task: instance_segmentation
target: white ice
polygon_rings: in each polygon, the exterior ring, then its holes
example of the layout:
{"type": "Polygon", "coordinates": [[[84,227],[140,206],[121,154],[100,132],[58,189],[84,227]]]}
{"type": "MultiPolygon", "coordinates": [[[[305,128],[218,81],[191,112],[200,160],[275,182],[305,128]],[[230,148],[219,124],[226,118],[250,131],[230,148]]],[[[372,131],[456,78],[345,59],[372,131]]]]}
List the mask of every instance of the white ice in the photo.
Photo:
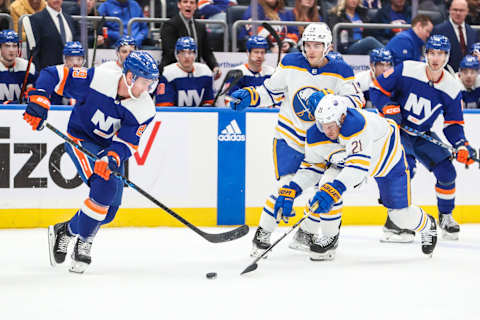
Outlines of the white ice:
{"type": "MultiPolygon", "coordinates": [[[[431,260],[422,254],[418,240],[412,244],[383,244],[379,242],[381,227],[343,227],[336,260],[331,262],[313,262],[305,255],[287,248],[290,237],[286,238],[277,246],[268,259],[260,262],[257,270],[244,276],[238,275],[252,260],[248,256],[255,227],[244,238],[224,244],[210,244],[187,228],[107,228],[100,231],[94,242],[92,264],[84,275],[68,273],[69,257],[64,265],[53,268],[49,265],[46,229],[0,230],[0,319],[62,319],[66,320],[119,319],[244,319],[275,319],[296,320],[333,319],[480,319],[479,293],[480,283],[480,225],[462,225],[460,240],[456,242],[440,241],[431,260]],[[209,280],[204,276],[208,272],[218,272],[217,280],[209,280]]],[[[203,228],[209,232],[223,232],[225,228],[203,228]]],[[[280,228],[273,236],[277,238],[288,229],[280,228]]]]}

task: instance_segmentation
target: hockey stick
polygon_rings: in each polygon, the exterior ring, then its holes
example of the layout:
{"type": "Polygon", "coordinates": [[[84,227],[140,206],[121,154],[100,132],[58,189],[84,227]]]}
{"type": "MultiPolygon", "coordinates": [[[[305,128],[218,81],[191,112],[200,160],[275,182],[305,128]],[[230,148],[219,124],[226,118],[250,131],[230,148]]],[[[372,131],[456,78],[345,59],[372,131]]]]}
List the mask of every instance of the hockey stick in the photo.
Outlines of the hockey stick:
{"type": "Polygon", "coordinates": [[[27,67],[25,73],[24,79],[22,85],[19,98],[19,103],[22,104],[24,99],[24,93],[25,93],[28,80],[29,73],[34,55],[34,52],[36,48],[33,48],[33,50],[31,50],[30,57],[28,61],[27,67]]]}
{"type": "Polygon", "coordinates": [[[224,94],[232,87],[237,84],[239,80],[243,77],[243,73],[242,71],[237,69],[233,69],[233,70],[228,71],[216,95],[213,101],[212,106],[215,106],[215,104],[219,97],[224,94]],[[223,89],[229,78],[230,79],[231,79],[229,86],[228,86],[224,89],[223,89]]]}
{"type": "Polygon", "coordinates": [[[271,25],[265,22],[261,24],[272,36],[275,40],[277,42],[278,48],[277,66],[280,64],[282,51],[282,41],[278,34],[273,28],[271,25]]]}
{"type": "Polygon", "coordinates": [[[99,32],[99,30],[101,30],[102,29],[105,22],[105,15],[103,15],[102,18],[99,23],[95,28],[94,31],[94,38],[93,51],[93,55],[91,64],[90,68],[94,67],[95,63],[97,47],[97,40],[99,32]]]}
{"type": "Polygon", "coordinates": [[[28,77],[31,66],[37,46],[36,45],[35,39],[31,26],[31,24],[28,16],[23,19],[23,24],[26,36],[27,44],[28,48],[30,52],[30,55],[27,66],[26,71],[22,85],[20,94],[19,99],[19,103],[21,104],[23,103],[24,95],[26,88],[28,80],[28,77]]]}
{"type": "MultiPolygon", "coordinates": [[[[420,137],[449,151],[453,153],[456,153],[456,149],[453,147],[433,137],[415,129],[405,125],[400,126],[404,131],[412,133],[415,135],[420,137]]],[[[475,157],[470,159],[480,163],[480,159],[475,157]]]]}
{"type": "MultiPolygon", "coordinates": [[[[247,234],[250,228],[246,225],[243,225],[237,228],[224,233],[216,234],[207,233],[201,230],[189,222],[169,208],[156,199],[148,193],[132,182],[122,174],[116,171],[111,171],[112,174],[122,179],[128,186],[137,191],[183,224],[208,241],[214,243],[218,243],[225,242],[237,239],[247,234]]],[[[68,137],[62,132],[47,122],[46,127],[52,131],[75,148],[87,155],[90,159],[94,161],[98,160],[98,157],[86,149],[84,148],[68,137]]]]}

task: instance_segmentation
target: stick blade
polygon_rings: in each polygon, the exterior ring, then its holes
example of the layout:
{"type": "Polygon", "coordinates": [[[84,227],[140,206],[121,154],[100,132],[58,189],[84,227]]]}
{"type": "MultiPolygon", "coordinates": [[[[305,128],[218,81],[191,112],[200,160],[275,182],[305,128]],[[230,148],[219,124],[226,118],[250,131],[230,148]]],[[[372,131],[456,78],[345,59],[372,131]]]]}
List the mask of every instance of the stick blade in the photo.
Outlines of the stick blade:
{"type": "Polygon", "coordinates": [[[226,242],[238,239],[244,236],[249,233],[249,229],[248,225],[242,225],[242,226],[224,233],[216,234],[209,234],[203,233],[203,237],[209,241],[209,242],[216,243],[226,242]]]}
{"type": "Polygon", "coordinates": [[[253,271],[257,269],[258,268],[258,264],[257,263],[253,263],[251,264],[240,273],[240,275],[242,275],[253,271]]]}

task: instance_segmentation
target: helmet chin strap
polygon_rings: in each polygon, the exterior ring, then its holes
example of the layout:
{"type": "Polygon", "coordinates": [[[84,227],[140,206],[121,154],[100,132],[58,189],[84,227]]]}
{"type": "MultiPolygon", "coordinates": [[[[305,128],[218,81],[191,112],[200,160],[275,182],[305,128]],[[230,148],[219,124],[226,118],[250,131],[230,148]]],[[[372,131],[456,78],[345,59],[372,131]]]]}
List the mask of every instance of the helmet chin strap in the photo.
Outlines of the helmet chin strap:
{"type": "Polygon", "coordinates": [[[131,91],[133,87],[133,82],[132,85],[128,85],[126,78],[124,73],[123,72],[122,77],[124,82],[127,88],[129,94],[131,99],[138,100],[139,98],[140,97],[135,97],[132,92],[133,91],[131,91]]]}

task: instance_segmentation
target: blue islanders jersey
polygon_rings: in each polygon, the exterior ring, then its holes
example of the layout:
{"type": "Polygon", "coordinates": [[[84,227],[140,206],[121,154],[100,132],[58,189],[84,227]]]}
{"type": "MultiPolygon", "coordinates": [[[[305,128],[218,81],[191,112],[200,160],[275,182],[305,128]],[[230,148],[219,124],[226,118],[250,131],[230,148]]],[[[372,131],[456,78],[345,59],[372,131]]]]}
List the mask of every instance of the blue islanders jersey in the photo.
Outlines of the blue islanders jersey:
{"type": "Polygon", "coordinates": [[[444,132],[449,142],[453,144],[461,139],[465,139],[463,128],[464,123],[461,98],[461,86],[451,73],[444,71],[439,81],[432,83],[426,76],[426,63],[414,61],[404,61],[375,79],[370,89],[370,97],[373,104],[382,114],[389,112],[393,106],[399,106],[402,117],[402,125],[406,125],[423,132],[429,131],[439,115],[443,113],[445,127],[444,132]]]}
{"type": "Polygon", "coordinates": [[[462,99],[464,103],[464,107],[467,108],[479,108],[480,106],[480,76],[477,76],[477,77],[474,84],[472,88],[466,88],[458,77],[458,73],[457,75],[458,81],[460,82],[462,89],[462,99]]]}
{"type": "Polygon", "coordinates": [[[160,78],[156,93],[156,106],[169,106],[190,107],[206,105],[211,105],[213,102],[213,79],[211,71],[206,64],[194,63],[194,68],[193,72],[185,72],[176,62],[165,67],[162,76],[160,78]]]}
{"type": "MultiPolygon", "coordinates": [[[[3,63],[0,62],[0,103],[8,101],[19,100],[22,86],[25,77],[25,73],[28,65],[28,61],[24,59],[16,57],[13,67],[9,68],[5,67],[3,63]]],[[[29,74],[27,80],[27,84],[34,84],[35,80],[35,67],[33,62],[30,67],[29,74]]]]}
{"type": "Polygon", "coordinates": [[[232,70],[238,70],[242,71],[243,75],[237,83],[237,84],[229,88],[229,94],[233,93],[234,91],[242,88],[251,86],[255,87],[263,85],[263,83],[266,79],[270,78],[273,73],[275,69],[272,67],[267,65],[263,65],[260,72],[255,72],[248,68],[248,64],[244,64],[232,70]]]}
{"type": "Polygon", "coordinates": [[[90,69],[82,68],[61,69],[49,68],[42,70],[36,83],[36,88],[45,90],[49,94],[56,93],[61,96],[77,99],[70,116],[67,130],[69,135],[76,140],[90,142],[116,153],[122,162],[132,155],[138,147],[140,139],[147,126],[152,120],[155,114],[155,106],[149,94],[145,92],[137,99],[128,98],[122,99],[117,94],[118,84],[123,72],[110,68],[99,67],[90,69]]]}

